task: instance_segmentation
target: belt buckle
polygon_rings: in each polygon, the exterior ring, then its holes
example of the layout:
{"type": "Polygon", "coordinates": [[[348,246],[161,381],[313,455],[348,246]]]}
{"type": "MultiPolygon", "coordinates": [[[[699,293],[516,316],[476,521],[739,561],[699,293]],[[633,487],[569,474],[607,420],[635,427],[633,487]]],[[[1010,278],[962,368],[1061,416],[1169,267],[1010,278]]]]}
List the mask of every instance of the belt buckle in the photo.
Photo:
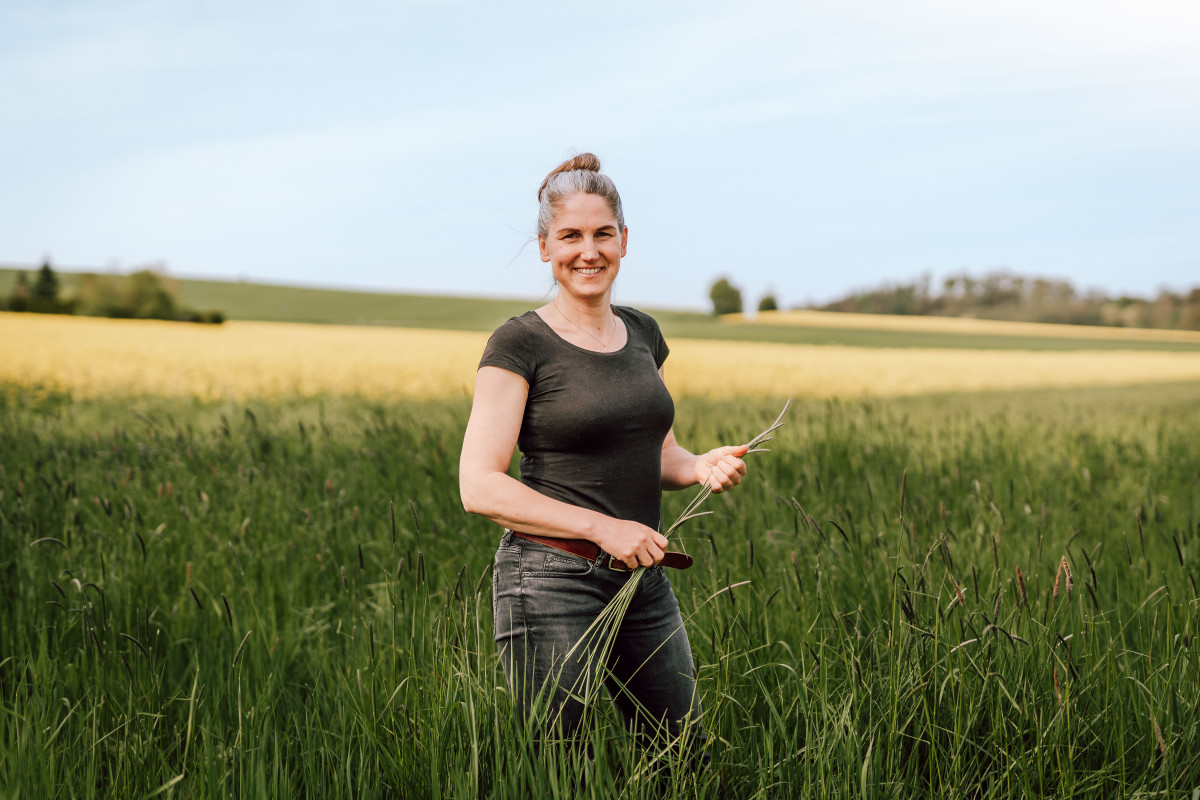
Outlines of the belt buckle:
{"type": "Polygon", "coordinates": [[[612,571],[623,572],[632,572],[625,563],[608,554],[606,558],[605,564],[608,569],[612,571]]]}

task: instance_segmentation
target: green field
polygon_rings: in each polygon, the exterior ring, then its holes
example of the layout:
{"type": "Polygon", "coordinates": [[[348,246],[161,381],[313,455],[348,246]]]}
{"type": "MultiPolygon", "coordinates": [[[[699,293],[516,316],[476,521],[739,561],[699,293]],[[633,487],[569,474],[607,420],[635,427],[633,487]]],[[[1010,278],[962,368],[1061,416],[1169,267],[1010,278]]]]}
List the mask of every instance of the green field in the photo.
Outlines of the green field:
{"type": "MultiPolygon", "coordinates": [[[[783,432],[738,491],[709,499],[714,515],[685,524],[679,542],[697,557],[697,567],[671,576],[689,623],[712,758],[711,768],[658,782],[669,763],[637,753],[606,704],[599,707],[590,756],[549,746],[535,759],[523,753],[491,638],[490,561],[499,530],[461,512],[455,473],[467,403],[375,403],[354,399],[206,405],[185,401],[71,401],[0,395],[0,513],[0,797],[22,797],[841,797],[1188,797],[1200,783],[1200,670],[1196,662],[1200,502],[1200,385],[1178,384],[1139,388],[794,404],[783,432]],[[1065,556],[1073,581],[1056,575],[1065,556]]],[[[676,431],[694,449],[749,438],[773,419],[779,400],[703,402],[679,401],[676,431]]],[[[668,520],[691,495],[667,497],[668,520]]]]}
{"type": "MultiPolygon", "coordinates": [[[[250,283],[179,279],[177,283],[181,304],[196,309],[221,309],[229,319],[337,324],[387,325],[490,332],[506,319],[544,303],[546,298],[524,300],[396,294],[282,286],[250,283]]],[[[649,309],[668,338],[714,339],[860,347],[1055,350],[1094,350],[1117,349],[1147,351],[1200,352],[1200,342],[1142,341],[1117,339],[1079,339],[1021,335],[954,335],[916,331],[898,332],[724,322],[700,312],[649,309]]],[[[0,296],[10,293],[17,273],[12,269],[0,269],[0,296]]],[[[65,291],[79,278],[75,273],[61,273],[65,291]]]]}

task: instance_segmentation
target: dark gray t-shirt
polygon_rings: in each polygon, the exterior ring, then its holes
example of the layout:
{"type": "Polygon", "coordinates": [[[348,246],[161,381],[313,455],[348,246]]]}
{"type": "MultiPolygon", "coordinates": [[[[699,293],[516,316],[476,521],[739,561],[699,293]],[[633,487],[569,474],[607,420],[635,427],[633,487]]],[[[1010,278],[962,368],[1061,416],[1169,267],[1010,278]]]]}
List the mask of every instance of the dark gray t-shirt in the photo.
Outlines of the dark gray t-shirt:
{"type": "Polygon", "coordinates": [[[663,440],[673,424],[674,404],[658,373],[669,352],[656,322],[648,315],[630,308],[613,306],[628,331],[627,345],[612,353],[591,352],[565,341],[534,311],[509,319],[492,334],[479,365],[500,367],[523,377],[530,387],[519,436],[521,481],[544,495],[617,518],[634,520],[658,530],[661,520],[661,457],[663,440]]]}

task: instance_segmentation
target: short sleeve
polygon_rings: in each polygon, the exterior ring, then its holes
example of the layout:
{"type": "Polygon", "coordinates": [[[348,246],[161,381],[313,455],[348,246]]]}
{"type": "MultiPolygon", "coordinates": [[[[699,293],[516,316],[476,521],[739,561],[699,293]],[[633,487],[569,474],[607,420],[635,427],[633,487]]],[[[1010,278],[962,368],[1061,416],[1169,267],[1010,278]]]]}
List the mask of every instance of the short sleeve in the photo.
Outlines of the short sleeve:
{"type": "Polygon", "coordinates": [[[525,379],[527,383],[532,383],[536,362],[532,337],[520,318],[514,317],[507,321],[494,331],[489,340],[479,363],[479,367],[492,366],[498,367],[514,373],[525,379]]]}
{"type": "Polygon", "coordinates": [[[670,352],[667,344],[656,322],[651,318],[650,322],[652,326],[653,334],[651,347],[654,354],[655,363],[657,368],[661,369],[670,352]]]}
{"type": "Polygon", "coordinates": [[[660,369],[669,355],[669,349],[656,320],[644,312],[628,307],[616,307],[621,311],[627,324],[632,324],[637,328],[639,340],[648,348],[653,357],[656,369],[660,369]]]}

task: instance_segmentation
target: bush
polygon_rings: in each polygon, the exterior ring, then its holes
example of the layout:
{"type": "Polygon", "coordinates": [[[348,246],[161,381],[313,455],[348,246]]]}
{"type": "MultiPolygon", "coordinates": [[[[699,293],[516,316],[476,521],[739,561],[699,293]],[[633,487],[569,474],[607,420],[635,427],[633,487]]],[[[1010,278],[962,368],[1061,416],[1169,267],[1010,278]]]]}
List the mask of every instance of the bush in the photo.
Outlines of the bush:
{"type": "Polygon", "coordinates": [[[84,274],[79,281],[76,297],[78,312],[83,315],[92,316],[111,317],[130,316],[121,313],[122,301],[122,291],[118,278],[111,276],[100,276],[93,274],[84,274]]]}
{"type": "Polygon", "coordinates": [[[7,302],[7,309],[14,312],[24,312],[29,310],[29,293],[28,279],[25,273],[22,271],[17,274],[15,287],[7,302]]]}
{"type": "Polygon", "coordinates": [[[778,305],[776,297],[772,294],[768,293],[761,298],[758,305],[758,312],[771,311],[778,311],[778,305]]]}
{"type": "Polygon", "coordinates": [[[60,296],[61,281],[47,260],[37,272],[32,287],[26,272],[18,272],[12,294],[7,298],[0,297],[0,310],[123,318],[155,319],[213,324],[222,324],[225,320],[224,312],[214,309],[201,310],[183,308],[177,303],[175,286],[158,271],[144,268],[127,276],[82,274],[70,286],[65,297],[60,296]]]}
{"type": "Polygon", "coordinates": [[[126,280],[126,304],[132,318],[173,320],[180,316],[175,299],[165,286],[160,276],[151,270],[141,270],[130,275],[126,280]]]}
{"type": "Polygon", "coordinates": [[[179,307],[171,288],[159,273],[151,270],[141,270],[125,277],[88,274],[81,278],[76,300],[79,312],[86,315],[116,318],[128,318],[200,321],[198,312],[188,311],[179,307]]]}

